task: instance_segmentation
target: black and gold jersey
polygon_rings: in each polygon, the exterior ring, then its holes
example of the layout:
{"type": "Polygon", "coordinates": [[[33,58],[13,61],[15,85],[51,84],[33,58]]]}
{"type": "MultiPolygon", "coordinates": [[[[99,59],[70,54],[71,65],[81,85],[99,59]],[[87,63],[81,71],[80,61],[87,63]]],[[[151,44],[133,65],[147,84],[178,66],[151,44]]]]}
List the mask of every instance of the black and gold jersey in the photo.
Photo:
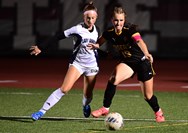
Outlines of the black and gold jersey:
{"type": "Polygon", "coordinates": [[[132,38],[132,35],[139,32],[136,27],[137,26],[130,24],[128,24],[124,26],[121,33],[118,34],[116,33],[114,28],[113,27],[103,32],[102,37],[106,39],[109,43],[108,44],[112,45],[112,47],[116,49],[119,53],[121,57],[121,60],[128,62],[135,62],[140,61],[144,54],[137,44],[132,38]]]}

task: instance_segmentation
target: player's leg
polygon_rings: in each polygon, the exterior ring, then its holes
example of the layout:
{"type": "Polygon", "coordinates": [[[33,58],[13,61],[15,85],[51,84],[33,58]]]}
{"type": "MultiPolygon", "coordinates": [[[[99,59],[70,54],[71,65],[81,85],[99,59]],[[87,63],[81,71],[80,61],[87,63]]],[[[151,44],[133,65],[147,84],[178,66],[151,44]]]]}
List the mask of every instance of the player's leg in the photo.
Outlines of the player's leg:
{"type": "Polygon", "coordinates": [[[140,81],[139,81],[141,88],[142,93],[144,97],[146,100],[151,99],[151,98],[153,95],[153,76],[152,78],[144,82],[140,81]]]}
{"type": "Polygon", "coordinates": [[[118,84],[127,79],[131,77],[133,74],[134,73],[132,69],[127,65],[123,63],[121,63],[117,65],[109,80],[105,91],[103,105],[105,106],[103,107],[109,108],[111,104],[114,94],[115,96],[116,87],[118,84]]]}
{"type": "Polygon", "coordinates": [[[89,104],[91,103],[93,96],[93,90],[95,85],[96,79],[96,75],[92,76],[84,76],[84,82],[83,97],[83,101],[82,99],[83,107],[83,113],[85,117],[89,117],[91,113],[91,109],[89,104]]]}
{"type": "Polygon", "coordinates": [[[92,116],[95,117],[101,117],[99,116],[108,114],[110,105],[111,105],[113,97],[114,97],[116,90],[116,86],[123,81],[131,77],[133,74],[134,73],[132,69],[127,65],[123,63],[121,63],[117,65],[108,82],[104,95],[103,103],[103,107],[99,109],[92,112],[92,116]]]}
{"type": "Polygon", "coordinates": [[[137,71],[138,75],[138,80],[140,81],[141,89],[145,99],[148,103],[155,113],[156,117],[156,121],[158,122],[162,122],[164,121],[164,117],[162,111],[159,106],[157,97],[153,94],[153,76],[155,73],[153,69],[152,65],[148,60],[144,60],[138,67],[137,71]]]}
{"type": "Polygon", "coordinates": [[[71,65],[70,66],[67,72],[63,83],[62,86],[53,92],[44,103],[42,107],[39,111],[32,114],[31,116],[33,120],[37,120],[41,118],[44,114],[58,102],[61,98],[63,96],[71,89],[73,85],[80,76],[81,74],[77,69],[75,66],[71,65]]]}
{"type": "Polygon", "coordinates": [[[141,89],[145,99],[148,103],[154,112],[155,112],[156,122],[163,122],[165,121],[165,117],[164,119],[163,113],[158,103],[158,99],[157,98],[153,93],[153,78],[151,78],[151,79],[144,82],[140,82],[141,86],[141,89]]]}
{"type": "Polygon", "coordinates": [[[43,108],[41,108],[45,111],[49,110],[52,107],[61,99],[61,97],[65,95],[72,87],[76,81],[80,76],[81,75],[80,73],[75,66],[71,65],[70,66],[68,70],[64,79],[64,81],[61,87],[52,93],[49,97],[44,104],[43,108]]]}
{"type": "Polygon", "coordinates": [[[74,84],[82,74],[83,73],[81,69],[77,66],[73,64],[74,65],[70,65],[65,77],[63,83],[60,88],[63,94],[64,92],[65,94],[72,88],[74,84]]]}

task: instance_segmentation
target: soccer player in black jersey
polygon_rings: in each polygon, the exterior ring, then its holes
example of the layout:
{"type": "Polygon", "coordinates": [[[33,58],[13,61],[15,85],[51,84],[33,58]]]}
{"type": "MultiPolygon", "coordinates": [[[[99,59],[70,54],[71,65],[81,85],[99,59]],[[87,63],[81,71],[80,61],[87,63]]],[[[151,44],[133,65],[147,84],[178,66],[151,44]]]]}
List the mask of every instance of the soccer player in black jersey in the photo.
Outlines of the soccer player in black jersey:
{"type": "Polygon", "coordinates": [[[103,32],[102,36],[99,38],[96,44],[90,44],[87,46],[91,49],[95,49],[98,48],[106,41],[108,41],[112,46],[115,49],[120,52],[120,62],[115,68],[112,74],[109,79],[104,95],[103,103],[103,107],[99,109],[92,112],[93,117],[99,117],[102,115],[107,115],[109,112],[109,110],[111,103],[116,91],[116,86],[122,82],[123,81],[131,77],[136,73],[137,74],[137,78],[140,84],[143,95],[145,99],[153,110],[155,114],[156,122],[164,122],[165,120],[163,113],[158,103],[157,97],[153,94],[153,78],[154,72],[152,67],[153,59],[152,55],[149,52],[146,45],[141,36],[135,25],[126,23],[126,13],[124,9],[120,6],[116,6],[114,9],[112,16],[112,21],[113,27],[103,32]]]}

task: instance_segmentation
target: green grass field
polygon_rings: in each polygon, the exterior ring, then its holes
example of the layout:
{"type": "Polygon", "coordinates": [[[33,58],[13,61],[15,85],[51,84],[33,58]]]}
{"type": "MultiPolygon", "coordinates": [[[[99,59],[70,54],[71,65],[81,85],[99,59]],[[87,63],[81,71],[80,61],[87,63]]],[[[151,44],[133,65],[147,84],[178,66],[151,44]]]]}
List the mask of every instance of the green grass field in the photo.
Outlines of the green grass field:
{"type": "MultiPolygon", "coordinates": [[[[95,119],[91,117],[87,119],[84,118],[82,112],[82,90],[74,89],[69,92],[67,96],[63,97],[60,102],[55,105],[51,110],[49,110],[41,120],[34,122],[30,119],[30,115],[34,112],[41,108],[44,102],[54,89],[30,89],[0,88],[0,133],[98,133],[113,132],[106,130],[103,119],[105,118],[95,119]]],[[[124,128],[120,131],[116,131],[114,132],[128,133],[184,133],[188,132],[188,93],[164,92],[155,92],[166,118],[166,122],[162,123],[156,123],[154,120],[154,113],[148,105],[143,99],[141,92],[139,91],[118,90],[113,101],[111,108],[111,112],[119,112],[125,118],[124,124],[125,124],[124,128]]],[[[94,90],[94,97],[90,107],[94,110],[102,106],[103,90],[94,90]]]]}

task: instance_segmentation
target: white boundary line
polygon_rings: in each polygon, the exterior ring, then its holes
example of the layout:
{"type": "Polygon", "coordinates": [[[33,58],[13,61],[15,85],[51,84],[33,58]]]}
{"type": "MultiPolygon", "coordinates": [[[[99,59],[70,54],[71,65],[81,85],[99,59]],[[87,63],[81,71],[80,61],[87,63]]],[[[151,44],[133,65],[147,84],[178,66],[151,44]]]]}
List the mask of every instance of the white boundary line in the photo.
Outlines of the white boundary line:
{"type": "MultiPolygon", "coordinates": [[[[41,120],[87,120],[100,121],[104,121],[104,118],[89,118],[73,117],[42,117],[41,120]]],[[[31,119],[31,116],[0,116],[0,119],[31,119]]],[[[124,121],[155,121],[155,119],[124,119],[124,121]]],[[[188,122],[188,118],[187,120],[166,120],[166,122],[188,122]]]]}
{"type": "Polygon", "coordinates": [[[0,95],[42,95],[42,93],[36,93],[22,92],[0,92],[0,95]]]}
{"type": "Polygon", "coordinates": [[[156,128],[166,127],[179,126],[187,126],[188,124],[188,123],[177,123],[179,124],[176,123],[174,124],[167,124],[161,125],[157,125],[153,126],[155,125],[149,126],[141,126],[129,128],[124,128],[123,130],[127,131],[132,130],[143,129],[156,128]]]}
{"type": "Polygon", "coordinates": [[[183,88],[188,89],[188,86],[181,86],[181,88],[183,88]]]}
{"type": "Polygon", "coordinates": [[[122,87],[137,87],[141,85],[138,83],[133,83],[131,84],[120,84],[117,86],[122,87]]]}
{"type": "Polygon", "coordinates": [[[0,83],[15,83],[19,81],[16,80],[0,80],[0,83]]]}

